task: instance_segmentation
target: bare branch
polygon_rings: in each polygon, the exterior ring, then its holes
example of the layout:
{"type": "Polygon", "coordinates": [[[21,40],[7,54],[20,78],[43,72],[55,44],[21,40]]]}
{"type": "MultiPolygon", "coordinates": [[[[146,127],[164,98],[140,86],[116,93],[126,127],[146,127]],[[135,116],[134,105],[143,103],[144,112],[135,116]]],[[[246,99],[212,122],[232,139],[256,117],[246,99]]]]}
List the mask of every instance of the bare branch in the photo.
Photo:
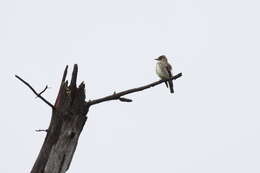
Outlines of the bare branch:
{"type": "MultiPolygon", "coordinates": [[[[91,100],[88,102],[87,103],[88,106],[90,106],[103,102],[113,100],[117,100],[118,98],[121,102],[122,100],[122,96],[132,93],[141,91],[147,89],[151,87],[153,87],[162,83],[169,80],[170,79],[165,79],[167,80],[160,80],[156,82],[151,83],[147,85],[136,88],[131,89],[127,90],[117,93],[114,92],[114,94],[101,98],[93,100],[91,100]]],[[[171,78],[171,80],[175,80],[183,75],[181,74],[183,73],[180,73],[176,75],[171,78]]],[[[125,100],[124,97],[123,100],[125,100]]]]}
{"type": "Polygon", "coordinates": [[[48,130],[49,129],[39,129],[34,131],[39,132],[46,132],[47,134],[48,130]]]}
{"type": "Polygon", "coordinates": [[[17,78],[32,90],[34,94],[38,97],[48,105],[54,110],[55,108],[52,104],[43,97],[39,94],[41,93],[37,93],[33,87],[27,82],[21,78],[17,75],[14,76],[17,78]]]}

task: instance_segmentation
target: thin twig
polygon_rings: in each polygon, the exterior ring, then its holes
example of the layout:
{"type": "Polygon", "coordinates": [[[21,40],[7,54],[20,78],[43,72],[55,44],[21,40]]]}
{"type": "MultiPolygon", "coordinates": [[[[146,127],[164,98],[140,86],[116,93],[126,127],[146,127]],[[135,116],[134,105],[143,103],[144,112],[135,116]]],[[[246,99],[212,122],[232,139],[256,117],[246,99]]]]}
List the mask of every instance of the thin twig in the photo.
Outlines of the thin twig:
{"type": "Polygon", "coordinates": [[[33,87],[27,82],[17,75],[14,76],[17,78],[32,90],[34,94],[38,97],[48,105],[54,110],[55,110],[55,107],[48,101],[43,97],[39,94],[41,93],[37,93],[33,87]]]}
{"type": "MultiPolygon", "coordinates": [[[[38,94],[41,95],[42,94],[49,88],[47,84],[46,87],[38,94]]],[[[38,96],[35,97],[38,98],[38,96]]]]}
{"type": "Polygon", "coordinates": [[[118,99],[122,102],[132,102],[132,100],[127,98],[121,97],[118,99]]]}
{"type": "MultiPolygon", "coordinates": [[[[170,79],[165,79],[167,80],[160,80],[156,82],[151,83],[147,85],[136,88],[131,89],[127,90],[117,93],[114,92],[113,94],[105,97],[93,100],[91,100],[88,102],[87,103],[88,106],[90,106],[103,102],[112,100],[116,100],[121,98],[121,102],[122,100],[122,98],[121,97],[128,94],[141,91],[147,89],[151,87],[153,87],[162,83],[169,80],[170,79]]],[[[180,73],[176,75],[171,78],[171,80],[175,80],[183,75],[181,74],[183,73],[180,73]]]]}
{"type": "Polygon", "coordinates": [[[39,130],[34,130],[37,132],[48,132],[48,129],[37,129],[39,130]]]}

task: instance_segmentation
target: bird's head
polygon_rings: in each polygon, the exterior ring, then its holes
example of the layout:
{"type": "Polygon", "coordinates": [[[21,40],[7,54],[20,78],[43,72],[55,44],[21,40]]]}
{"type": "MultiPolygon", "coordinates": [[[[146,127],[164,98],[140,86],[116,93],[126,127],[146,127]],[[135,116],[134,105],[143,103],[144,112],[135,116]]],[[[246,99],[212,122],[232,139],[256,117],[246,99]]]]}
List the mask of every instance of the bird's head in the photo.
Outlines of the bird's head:
{"type": "Polygon", "coordinates": [[[162,55],[157,58],[154,60],[161,61],[167,61],[167,59],[165,55],[162,55]]]}

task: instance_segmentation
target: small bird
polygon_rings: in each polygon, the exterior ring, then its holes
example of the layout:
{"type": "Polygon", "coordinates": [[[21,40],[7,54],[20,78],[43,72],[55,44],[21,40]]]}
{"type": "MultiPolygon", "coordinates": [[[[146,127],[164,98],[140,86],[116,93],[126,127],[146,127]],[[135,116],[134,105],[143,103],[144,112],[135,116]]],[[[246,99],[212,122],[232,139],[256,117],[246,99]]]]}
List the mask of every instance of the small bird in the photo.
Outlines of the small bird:
{"type": "MultiPolygon", "coordinates": [[[[168,79],[172,77],[172,71],[171,73],[172,68],[173,67],[169,64],[165,55],[162,55],[160,56],[154,60],[157,60],[158,61],[156,65],[156,72],[158,76],[162,79],[168,79]]],[[[173,85],[172,80],[170,80],[165,82],[167,88],[168,88],[168,84],[169,84],[170,92],[173,93],[174,93],[173,85]]]]}

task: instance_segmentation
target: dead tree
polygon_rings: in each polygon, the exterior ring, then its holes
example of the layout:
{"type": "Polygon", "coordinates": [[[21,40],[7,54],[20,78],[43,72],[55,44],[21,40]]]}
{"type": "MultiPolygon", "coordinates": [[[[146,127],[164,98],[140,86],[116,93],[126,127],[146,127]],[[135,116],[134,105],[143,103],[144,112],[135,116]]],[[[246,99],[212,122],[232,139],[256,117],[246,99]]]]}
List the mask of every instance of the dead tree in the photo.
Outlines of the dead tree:
{"type": "MultiPolygon", "coordinates": [[[[37,130],[47,132],[44,142],[32,169],[30,173],[64,173],[68,170],[77,146],[78,140],[82,130],[87,120],[87,114],[90,107],[96,104],[112,100],[118,100],[124,102],[131,102],[132,100],[128,98],[122,97],[128,94],[144,90],[153,87],[162,83],[167,80],[160,80],[141,87],[131,89],[120,92],[101,98],[93,100],[85,101],[85,85],[83,82],[77,87],[76,81],[77,81],[78,66],[75,64],[74,66],[70,83],[66,79],[67,74],[68,66],[66,66],[61,82],[59,91],[54,105],[52,104],[41,95],[48,87],[47,85],[44,90],[38,93],[32,86],[20,77],[16,75],[14,76],[17,78],[31,89],[34,93],[34,94],[51,107],[52,111],[52,115],[50,124],[47,130],[37,130]]],[[[174,80],[182,76],[182,72],[170,78],[174,80]]]]}

